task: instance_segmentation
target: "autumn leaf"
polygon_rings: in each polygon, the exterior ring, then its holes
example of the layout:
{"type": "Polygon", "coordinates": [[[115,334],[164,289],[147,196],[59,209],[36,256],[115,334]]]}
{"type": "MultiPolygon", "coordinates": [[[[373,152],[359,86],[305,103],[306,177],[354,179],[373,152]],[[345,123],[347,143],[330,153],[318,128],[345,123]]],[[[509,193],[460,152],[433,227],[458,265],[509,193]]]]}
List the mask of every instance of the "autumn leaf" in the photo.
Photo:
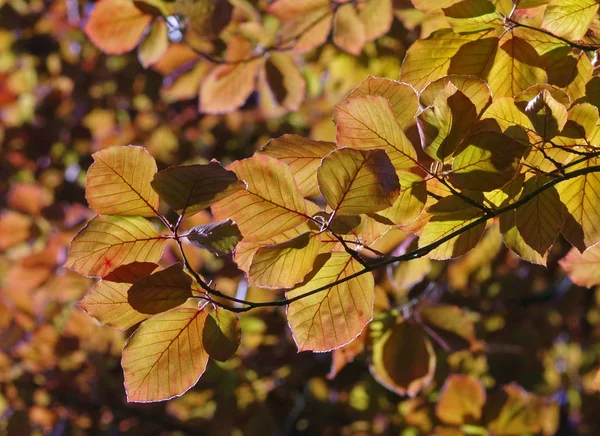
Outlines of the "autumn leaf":
{"type": "Polygon", "coordinates": [[[359,18],[358,14],[352,4],[346,3],[339,6],[336,11],[333,22],[333,40],[335,44],[343,50],[356,56],[361,52],[366,41],[365,28],[364,24],[359,18]]]}
{"type": "Polygon", "coordinates": [[[262,70],[259,74],[259,83],[258,88],[260,106],[265,115],[271,118],[283,115],[290,111],[297,111],[305,97],[306,86],[306,82],[302,73],[299,69],[295,58],[289,54],[271,53],[262,70]]]}
{"type": "Polygon", "coordinates": [[[212,205],[212,212],[217,220],[230,218],[236,223],[246,242],[266,240],[282,232],[293,228],[308,220],[306,205],[302,196],[294,180],[291,169],[284,163],[268,156],[262,155],[256,155],[251,158],[234,162],[228,169],[236,174],[239,179],[245,181],[248,189],[235,192],[224,199],[212,205]]]}
{"type": "Polygon", "coordinates": [[[214,311],[210,312],[206,319],[202,333],[202,339],[204,347],[209,356],[216,360],[223,362],[226,361],[234,355],[238,348],[241,340],[241,327],[238,317],[233,313],[225,309],[216,308],[214,311]]]}
{"type": "Polygon", "coordinates": [[[128,340],[123,349],[122,364],[125,377],[125,386],[128,402],[150,402],[167,400],[181,395],[194,386],[205,370],[209,357],[203,345],[203,333],[208,311],[195,308],[182,307],[158,314],[143,322],[128,340]]]}
{"type": "Polygon", "coordinates": [[[150,184],[157,170],[156,162],[144,147],[126,146],[124,147],[112,147],[93,154],[94,163],[89,168],[86,181],[86,198],[91,208],[98,213],[104,215],[139,216],[156,216],[159,203],[158,195],[152,190],[150,184]]]}
{"type": "Polygon", "coordinates": [[[400,192],[398,197],[392,206],[378,212],[377,215],[385,218],[395,225],[403,226],[413,223],[420,214],[424,210],[427,199],[427,187],[422,178],[414,174],[402,171],[396,172],[400,182],[400,192]]]}
{"type": "Polygon", "coordinates": [[[288,323],[299,351],[315,351],[320,352],[333,350],[347,344],[359,335],[365,326],[371,319],[373,311],[374,293],[373,275],[369,272],[353,278],[347,278],[363,269],[348,253],[330,253],[318,256],[314,269],[302,284],[287,292],[286,298],[291,299],[307,294],[307,296],[290,303],[287,308],[288,323]],[[314,290],[342,279],[347,279],[344,282],[317,293],[309,294],[314,290]]]}
{"type": "Polygon", "coordinates": [[[440,396],[435,409],[437,417],[446,424],[454,425],[458,426],[479,421],[482,415],[482,411],[486,398],[486,392],[480,381],[470,376],[466,375],[453,374],[446,378],[446,380],[440,392],[440,396]]]}
{"type": "Polygon", "coordinates": [[[449,305],[432,305],[419,308],[419,314],[423,322],[433,328],[452,333],[469,342],[474,342],[476,338],[475,335],[475,328],[472,320],[469,316],[468,312],[461,309],[457,306],[449,305]]]}
{"type": "Polygon", "coordinates": [[[596,245],[587,249],[581,254],[577,248],[572,248],[563,259],[559,261],[560,265],[566,272],[573,283],[590,288],[596,285],[600,284],[600,246],[596,245]]]}
{"type": "Polygon", "coordinates": [[[223,220],[193,227],[185,236],[191,242],[195,245],[204,249],[218,256],[227,254],[231,252],[242,238],[242,236],[236,224],[230,219],[223,220]]]}
{"type": "Polygon", "coordinates": [[[245,187],[244,183],[238,180],[234,172],[225,170],[216,160],[204,165],[191,165],[172,167],[157,173],[151,183],[153,189],[178,213],[186,218],[191,216],[218,201],[245,187]]]}
{"type": "Polygon", "coordinates": [[[426,107],[434,105],[435,100],[444,89],[450,83],[459,91],[470,100],[471,103],[475,106],[476,112],[479,115],[493,102],[491,92],[487,83],[483,80],[472,76],[448,75],[431,82],[419,93],[419,100],[422,106],[426,107]]]}
{"type": "Polygon", "coordinates": [[[167,25],[163,19],[158,19],[153,25],[149,33],[139,47],[138,52],[138,58],[145,69],[159,61],[166,51],[169,43],[167,25]]]}
{"type": "Polygon", "coordinates": [[[152,19],[152,16],[143,12],[137,8],[131,0],[99,0],[95,5],[83,30],[93,43],[103,51],[109,54],[120,54],[128,52],[137,46],[152,19]]]}
{"type": "Polygon", "coordinates": [[[572,40],[579,40],[583,38],[598,11],[599,5],[595,0],[551,0],[545,10],[541,27],[549,31],[558,36],[572,40]]]}
{"type": "Polygon", "coordinates": [[[503,391],[494,396],[489,398],[484,409],[484,420],[488,430],[498,434],[517,434],[536,433],[540,432],[544,420],[543,413],[545,404],[543,400],[529,393],[516,384],[512,384],[503,387],[503,391]]]}
{"type": "Polygon", "coordinates": [[[103,277],[120,266],[133,262],[158,262],[162,254],[166,239],[158,233],[151,223],[145,219],[140,217],[96,216],[77,234],[73,240],[64,266],[89,277],[103,277]]]}
{"type": "Polygon", "coordinates": [[[390,160],[383,150],[356,150],[348,148],[343,148],[335,151],[324,158],[317,170],[317,175],[320,191],[334,213],[341,215],[358,215],[362,213],[376,212],[391,206],[398,197],[400,188],[398,178],[390,160]]]}

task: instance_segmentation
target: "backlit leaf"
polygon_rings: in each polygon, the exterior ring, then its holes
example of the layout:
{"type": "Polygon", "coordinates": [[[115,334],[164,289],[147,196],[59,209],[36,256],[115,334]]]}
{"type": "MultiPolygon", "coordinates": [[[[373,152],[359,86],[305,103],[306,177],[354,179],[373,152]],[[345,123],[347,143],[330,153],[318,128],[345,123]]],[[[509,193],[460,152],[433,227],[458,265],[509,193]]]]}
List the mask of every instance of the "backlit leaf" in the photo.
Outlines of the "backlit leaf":
{"type": "Polygon", "coordinates": [[[502,24],[502,16],[491,2],[487,0],[463,0],[452,5],[443,8],[444,15],[446,16],[451,27],[457,32],[469,32],[482,30],[495,27],[502,24]]]}
{"type": "Polygon", "coordinates": [[[156,172],[157,168],[155,160],[143,147],[131,146],[124,147],[111,147],[93,154],[94,163],[89,168],[86,181],[86,198],[91,208],[99,214],[108,215],[137,216],[156,216],[159,203],[158,196],[151,188],[150,183],[156,172]]]}
{"type": "Polygon", "coordinates": [[[246,182],[247,190],[238,191],[212,205],[212,213],[218,221],[229,218],[235,221],[246,242],[266,240],[282,232],[293,228],[308,220],[306,205],[302,196],[293,178],[292,170],[285,163],[264,155],[256,155],[251,158],[234,162],[228,169],[237,174],[237,178],[246,182]]]}
{"type": "Polygon", "coordinates": [[[436,358],[431,344],[422,328],[405,321],[401,321],[384,331],[382,335],[373,341],[373,351],[370,369],[374,377],[383,385],[390,390],[402,396],[406,395],[414,397],[426,386],[432,381],[436,365],[436,358]]]}
{"type": "Polygon", "coordinates": [[[92,277],[103,277],[120,266],[134,262],[156,262],[160,259],[166,240],[160,235],[149,221],[140,217],[100,216],[96,216],[76,235],[72,242],[67,259],[64,266],[84,275],[92,277]]]}
{"type": "Polygon", "coordinates": [[[426,107],[433,105],[437,96],[443,91],[446,86],[450,83],[459,91],[467,97],[475,106],[477,114],[480,114],[492,101],[491,91],[484,80],[471,76],[448,75],[440,78],[428,84],[419,94],[419,100],[422,106],[426,107]]]}
{"type": "Polygon", "coordinates": [[[304,233],[299,236],[284,242],[262,246],[255,252],[249,271],[249,284],[260,287],[279,289],[290,288],[303,281],[306,275],[313,269],[316,257],[319,253],[320,240],[318,233],[304,233]]]}
{"type": "Polygon", "coordinates": [[[440,329],[454,334],[470,342],[475,341],[475,330],[473,322],[468,313],[457,306],[449,305],[433,305],[431,306],[425,306],[419,309],[419,314],[423,322],[436,329],[440,329]]]}
{"type": "Polygon", "coordinates": [[[186,218],[208,207],[217,201],[226,197],[236,191],[244,189],[244,183],[238,180],[234,172],[225,170],[216,160],[204,165],[192,165],[171,167],[156,174],[151,184],[153,189],[177,212],[186,218]]]}
{"type": "Polygon", "coordinates": [[[576,284],[580,286],[584,286],[590,288],[596,285],[600,284],[600,245],[595,245],[580,253],[578,249],[572,248],[564,258],[559,261],[560,265],[567,273],[570,279],[576,284]]]}
{"type": "Polygon", "coordinates": [[[231,252],[242,238],[242,236],[235,222],[230,219],[223,220],[193,227],[185,236],[195,245],[207,250],[216,255],[224,255],[231,252]]]}
{"type": "Polygon", "coordinates": [[[128,292],[128,301],[132,308],[140,313],[152,315],[164,312],[185,303],[188,298],[192,297],[191,286],[192,288],[192,280],[190,276],[184,272],[182,264],[176,263],[168,268],[154,273],[135,282],[128,292]]]}
{"type": "Polygon", "coordinates": [[[599,4],[594,0],[551,0],[545,11],[541,27],[559,36],[573,40],[581,40],[586,33],[594,17],[598,11],[599,4]]]}
{"type": "Polygon", "coordinates": [[[267,115],[273,117],[282,115],[288,112],[297,110],[304,99],[306,87],[306,82],[293,56],[288,54],[271,53],[265,65],[264,72],[259,75],[259,82],[260,102],[267,115]]]}
{"type": "Polygon", "coordinates": [[[287,134],[277,138],[273,139],[268,142],[258,154],[265,154],[286,163],[290,168],[298,185],[298,187],[304,196],[313,196],[319,194],[316,172],[317,168],[320,164],[322,159],[332,151],[336,149],[336,145],[331,142],[313,140],[296,135],[291,135],[287,134]]]}
{"type": "Polygon", "coordinates": [[[509,248],[521,258],[529,262],[546,266],[548,253],[540,254],[527,243],[521,234],[516,224],[516,212],[514,211],[504,212],[500,217],[500,229],[504,243],[509,248]]]}
{"type": "Polygon", "coordinates": [[[120,54],[128,52],[137,46],[152,19],[152,16],[141,11],[135,6],[131,0],[102,0],[96,3],[84,28],[84,32],[92,41],[97,46],[106,53],[111,54],[120,54]]]}
{"type": "Polygon", "coordinates": [[[484,410],[484,419],[488,430],[497,434],[515,435],[518,434],[539,433],[544,420],[543,411],[545,405],[543,400],[529,393],[519,386],[515,384],[511,384],[503,387],[503,392],[489,398],[484,410]]]}
{"type": "Polygon", "coordinates": [[[143,323],[128,340],[123,349],[122,362],[125,378],[125,386],[128,402],[150,402],[166,400],[181,395],[194,386],[204,371],[209,357],[204,348],[202,334],[207,316],[207,311],[184,307],[174,309],[154,316],[143,323]]]}
{"type": "MultiPolygon", "coordinates": [[[[289,304],[287,310],[288,323],[299,351],[329,351],[347,344],[359,335],[365,326],[372,319],[374,296],[374,280],[371,273],[366,273],[325,290],[305,297],[289,304]]],[[[335,253],[319,255],[315,267],[302,284],[286,293],[288,299],[309,293],[317,288],[348,277],[362,270],[362,266],[348,254],[335,253]]]]}
{"type": "Polygon", "coordinates": [[[427,188],[426,184],[420,177],[408,172],[398,171],[397,173],[400,183],[400,192],[398,197],[392,206],[377,213],[377,215],[386,218],[392,223],[396,225],[402,226],[410,224],[420,215],[424,208],[427,200],[427,188]]]}
{"type": "Polygon", "coordinates": [[[400,188],[398,178],[390,160],[383,150],[356,150],[344,147],[333,152],[323,159],[317,171],[317,176],[320,190],[328,204],[335,213],[342,215],[358,215],[364,213],[376,212],[391,206],[398,197],[400,188]]]}
{"type": "Polygon", "coordinates": [[[360,54],[366,41],[365,28],[364,24],[360,19],[353,5],[349,3],[339,5],[335,14],[333,22],[333,40],[336,45],[345,51],[356,56],[360,54]]]}
{"type": "Polygon", "coordinates": [[[392,6],[392,0],[368,0],[360,10],[359,15],[359,19],[364,25],[366,41],[371,41],[387,33],[390,29],[394,16],[392,6]]]}
{"type": "Polygon", "coordinates": [[[202,334],[204,347],[207,353],[214,359],[222,362],[226,361],[234,355],[238,348],[241,340],[241,327],[238,317],[233,313],[224,309],[217,308],[207,316],[202,334]]]}
{"type": "Polygon", "coordinates": [[[138,56],[141,64],[146,68],[156,63],[163,56],[167,49],[169,41],[168,38],[168,31],[167,26],[164,20],[161,19],[156,21],[152,27],[150,32],[140,45],[138,51],[138,56]]]}
{"type": "Polygon", "coordinates": [[[436,406],[436,415],[442,422],[452,425],[460,425],[479,421],[482,415],[482,411],[486,398],[485,390],[480,381],[470,376],[466,375],[453,374],[447,378],[440,392],[440,396],[436,406]]]}
{"type": "Polygon", "coordinates": [[[395,113],[387,98],[377,95],[366,95],[344,101],[336,106],[335,116],[336,120],[336,141],[339,147],[350,147],[358,149],[364,149],[381,148],[385,150],[396,170],[409,169],[417,166],[417,160],[416,151],[398,124],[395,113]]]}

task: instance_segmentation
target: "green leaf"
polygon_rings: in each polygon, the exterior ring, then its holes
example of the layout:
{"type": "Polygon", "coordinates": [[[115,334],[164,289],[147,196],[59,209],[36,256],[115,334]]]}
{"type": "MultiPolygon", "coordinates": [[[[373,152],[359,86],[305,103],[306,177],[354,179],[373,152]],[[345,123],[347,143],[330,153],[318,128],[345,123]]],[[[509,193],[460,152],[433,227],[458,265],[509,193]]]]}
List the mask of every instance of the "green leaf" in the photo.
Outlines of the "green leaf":
{"type": "Polygon", "coordinates": [[[242,236],[235,222],[230,219],[223,220],[193,227],[185,236],[195,245],[208,251],[216,255],[222,255],[229,254],[235,247],[242,238],[242,236]]]}
{"type": "Polygon", "coordinates": [[[93,154],[94,163],[89,168],[86,181],[86,198],[91,208],[99,214],[106,215],[139,216],[156,216],[159,203],[158,195],[152,191],[150,183],[157,170],[155,159],[143,147],[131,146],[123,147],[111,147],[93,154]]]}
{"type": "Polygon", "coordinates": [[[71,244],[68,256],[64,266],[89,277],[103,277],[122,265],[134,262],[157,262],[161,257],[167,239],[160,235],[149,221],[140,217],[96,216],[76,235],[71,244]]]}
{"type": "Polygon", "coordinates": [[[573,40],[581,40],[586,33],[598,11],[599,5],[595,0],[551,0],[545,11],[542,24],[542,28],[549,31],[558,36],[573,40]]]}
{"type": "Polygon", "coordinates": [[[247,186],[246,190],[239,191],[212,205],[212,213],[218,221],[230,218],[236,223],[246,242],[256,242],[268,239],[280,233],[298,226],[309,219],[305,202],[294,180],[292,171],[285,163],[265,155],[256,155],[251,158],[234,162],[228,168],[235,173],[240,180],[244,180],[247,186]]]}
{"type": "Polygon", "coordinates": [[[324,141],[317,141],[305,138],[298,135],[293,135],[287,134],[278,138],[270,140],[258,153],[273,157],[287,164],[290,168],[301,192],[303,196],[314,196],[319,194],[316,172],[317,168],[320,164],[322,159],[331,152],[336,149],[335,143],[324,141]]]}
{"type": "Polygon", "coordinates": [[[152,315],[167,311],[183,304],[192,296],[192,279],[184,270],[182,264],[177,263],[165,269],[154,273],[135,282],[128,292],[128,301],[132,308],[137,311],[144,314],[152,315]]]}
{"type": "Polygon", "coordinates": [[[207,316],[207,311],[195,308],[181,307],[154,316],[144,321],[128,340],[123,348],[122,361],[128,402],[151,402],[167,400],[181,395],[195,385],[205,370],[209,357],[204,347],[202,334],[207,316]]]}
{"type": "Polygon", "coordinates": [[[307,296],[289,304],[287,310],[288,323],[299,351],[330,351],[347,344],[359,335],[365,326],[372,319],[374,298],[374,281],[372,273],[366,273],[341,283],[321,292],[309,294],[314,290],[338,280],[345,279],[363,269],[348,253],[335,253],[318,255],[315,267],[302,284],[286,293],[286,298],[290,299],[306,294],[307,296]]]}
{"type": "Polygon", "coordinates": [[[456,188],[478,191],[490,191],[501,187],[513,178],[525,149],[521,144],[500,132],[490,131],[479,131],[466,139],[458,150],[452,163],[452,172],[449,176],[449,180],[456,188]]]}
{"type": "Polygon", "coordinates": [[[192,165],[172,167],[157,173],[152,181],[152,188],[179,214],[187,218],[235,192],[245,188],[244,183],[238,180],[234,172],[225,170],[216,160],[204,165],[192,165]]]}
{"type": "Polygon", "coordinates": [[[337,105],[333,116],[336,121],[336,141],[339,147],[351,147],[357,149],[367,149],[380,148],[385,150],[396,170],[406,170],[418,166],[416,151],[400,127],[390,102],[384,96],[366,95],[347,100],[337,105]]]}
{"type": "Polygon", "coordinates": [[[398,197],[400,188],[399,181],[391,161],[383,150],[359,150],[344,148],[333,152],[323,159],[317,171],[317,176],[320,190],[327,203],[337,215],[355,215],[374,212],[390,207],[398,197]]]}
{"type": "Polygon", "coordinates": [[[234,355],[238,348],[241,340],[241,326],[238,318],[233,312],[223,309],[217,308],[210,313],[206,319],[202,335],[203,344],[207,353],[214,359],[222,362],[226,361],[234,355]]]}
{"type": "Polygon", "coordinates": [[[266,288],[281,289],[290,288],[303,281],[306,275],[312,270],[320,248],[320,241],[319,234],[311,232],[302,234],[294,238],[284,242],[266,245],[259,248],[254,255],[248,274],[250,285],[266,288]]]}

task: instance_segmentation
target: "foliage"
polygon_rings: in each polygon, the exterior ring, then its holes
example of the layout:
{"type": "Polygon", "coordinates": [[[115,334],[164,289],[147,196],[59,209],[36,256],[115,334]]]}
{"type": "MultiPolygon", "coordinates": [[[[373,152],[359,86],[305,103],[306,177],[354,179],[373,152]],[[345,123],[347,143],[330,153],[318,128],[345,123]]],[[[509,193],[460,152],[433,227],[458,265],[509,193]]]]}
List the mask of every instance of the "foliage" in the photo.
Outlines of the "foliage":
{"type": "Polygon", "coordinates": [[[600,284],[595,264],[599,262],[600,122],[596,66],[598,3],[591,1],[412,1],[370,0],[354,2],[290,1],[101,0],[82,9],[65,0],[48,7],[11,0],[0,9],[29,22],[26,34],[50,43],[49,55],[35,42],[19,51],[16,32],[0,32],[0,46],[13,48],[0,58],[1,135],[5,140],[8,195],[0,218],[1,294],[0,412],[7,417],[5,429],[18,435],[35,428],[48,432],[68,425],[87,432],[108,425],[121,431],[196,431],[194,420],[215,421],[208,431],[255,433],[348,431],[381,434],[400,428],[408,434],[552,434],[569,427],[594,433],[598,383],[598,301],[591,288],[600,284]],[[125,392],[128,403],[168,402],[145,410],[115,399],[125,392]],[[34,148],[46,132],[52,132],[46,148],[34,148]],[[89,412],[106,406],[107,419],[89,412]],[[124,381],[122,389],[117,361],[120,355],[124,381]],[[69,403],[69,391],[84,401],[69,403]]]}

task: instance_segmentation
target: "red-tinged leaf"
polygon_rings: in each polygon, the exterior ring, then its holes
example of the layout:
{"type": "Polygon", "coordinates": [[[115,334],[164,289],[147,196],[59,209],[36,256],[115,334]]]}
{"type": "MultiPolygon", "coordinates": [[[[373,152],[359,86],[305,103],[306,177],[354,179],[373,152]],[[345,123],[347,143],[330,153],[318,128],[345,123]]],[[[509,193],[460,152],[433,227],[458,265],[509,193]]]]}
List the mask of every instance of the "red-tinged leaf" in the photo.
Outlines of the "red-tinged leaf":
{"type": "Polygon", "coordinates": [[[480,131],[466,138],[457,151],[452,163],[452,172],[449,176],[449,180],[456,188],[478,191],[490,191],[501,188],[513,178],[525,149],[521,144],[502,133],[494,131],[480,131]]]}
{"type": "MultiPolygon", "coordinates": [[[[544,255],[551,246],[563,227],[564,220],[562,211],[563,205],[555,188],[552,187],[539,193],[532,199],[516,210],[516,225],[526,244],[542,255],[544,255]]],[[[547,182],[547,178],[535,176],[525,182],[521,196],[522,197],[529,195],[537,189],[547,182]]]]}
{"type": "Polygon", "coordinates": [[[406,395],[414,397],[433,380],[436,364],[436,357],[431,344],[422,328],[405,321],[400,321],[381,333],[381,335],[373,340],[371,372],[378,382],[390,390],[402,396],[406,395]]]}
{"type": "Polygon", "coordinates": [[[392,4],[392,0],[368,0],[360,10],[359,17],[364,26],[365,36],[365,41],[372,41],[381,36],[387,33],[390,29],[394,18],[392,4]]]}
{"type": "MultiPolygon", "coordinates": [[[[324,290],[289,303],[287,310],[288,323],[299,351],[330,351],[347,344],[357,337],[372,317],[374,298],[374,280],[371,273],[366,273],[324,290]]],[[[288,299],[299,297],[321,287],[357,273],[363,269],[361,265],[347,253],[322,254],[318,257],[313,271],[302,284],[286,293],[288,299]]]]}
{"type": "Polygon", "coordinates": [[[141,11],[135,6],[131,0],[102,0],[96,3],[84,28],[84,32],[92,41],[97,46],[106,53],[111,54],[120,54],[128,52],[137,46],[152,19],[152,16],[141,11]]]}
{"type": "Polygon", "coordinates": [[[246,182],[247,190],[238,191],[212,205],[212,212],[217,220],[230,218],[235,221],[246,242],[256,242],[268,239],[280,233],[293,228],[308,220],[306,205],[302,196],[294,180],[291,170],[285,163],[264,155],[256,155],[251,158],[235,162],[228,168],[235,173],[239,179],[246,182]]]}
{"type": "Polygon", "coordinates": [[[91,208],[99,214],[106,215],[137,216],[153,216],[158,214],[159,199],[150,184],[157,170],[156,162],[144,147],[126,146],[124,147],[111,147],[93,154],[94,163],[89,168],[86,181],[86,198],[91,208]]]}
{"type": "Polygon", "coordinates": [[[304,98],[306,89],[306,82],[303,75],[299,69],[293,56],[288,54],[272,53],[265,64],[265,67],[259,76],[259,87],[261,108],[271,117],[283,115],[290,111],[297,111],[304,98]]]}
{"type": "Polygon", "coordinates": [[[347,100],[337,105],[334,116],[336,120],[336,141],[339,147],[350,147],[358,149],[366,149],[381,148],[385,150],[396,170],[406,170],[418,166],[416,152],[413,146],[405,135],[397,121],[394,111],[387,98],[377,95],[366,95],[347,100]]]}
{"type": "Polygon", "coordinates": [[[332,363],[330,371],[327,375],[327,379],[333,380],[337,375],[347,364],[352,362],[356,357],[364,352],[366,348],[366,343],[368,330],[364,330],[358,337],[348,344],[332,351],[332,363]]]}
{"type": "Polygon", "coordinates": [[[424,209],[427,199],[427,189],[426,182],[420,177],[411,173],[399,171],[397,173],[400,183],[400,192],[398,197],[392,206],[377,213],[377,216],[383,217],[392,223],[399,226],[404,226],[413,223],[424,209]]]}
{"type": "Polygon", "coordinates": [[[241,327],[238,317],[233,313],[224,309],[218,308],[208,314],[202,334],[204,347],[209,356],[216,360],[223,362],[226,361],[234,355],[238,348],[241,340],[241,327]]]}
{"type": "Polygon", "coordinates": [[[141,325],[128,340],[123,349],[122,360],[128,402],[151,402],[167,400],[181,395],[195,385],[205,370],[209,357],[204,347],[202,334],[207,316],[207,311],[184,307],[174,309],[154,316],[145,321],[141,325]]]}
{"type": "Polygon", "coordinates": [[[427,256],[433,259],[446,259],[460,256],[466,253],[477,245],[485,229],[485,223],[480,223],[461,233],[457,236],[451,237],[454,233],[467,226],[471,226],[473,222],[482,217],[483,211],[467,203],[459,197],[453,195],[441,199],[427,211],[433,216],[423,228],[419,240],[419,248],[423,248],[433,244],[437,245],[427,256]]]}
{"type": "Polygon", "coordinates": [[[455,425],[459,426],[464,424],[468,424],[479,421],[482,415],[482,411],[486,398],[485,390],[480,381],[470,376],[466,375],[453,374],[447,378],[442,389],[435,409],[437,417],[446,424],[455,425]]]}
{"type": "Polygon", "coordinates": [[[313,269],[317,255],[319,254],[320,240],[318,233],[304,233],[299,236],[284,242],[262,246],[254,254],[248,275],[250,285],[266,288],[279,289],[291,288],[304,280],[305,276],[313,269]]]}
{"type": "Polygon", "coordinates": [[[360,54],[366,42],[365,27],[352,4],[347,3],[339,6],[335,14],[333,22],[333,40],[336,45],[345,51],[356,56],[360,54]]]}
{"type": "Polygon", "coordinates": [[[415,90],[409,85],[383,77],[376,77],[369,75],[351,93],[346,96],[345,101],[358,97],[366,95],[379,95],[388,99],[399,125],[403,128],[405,128],[414,123],[414,118],[419,107],[419,102],[415,90]]]}
{"type": "Polygon", "coordinates": [[[591,24],[598,11],[599,6],[596,0],[551,0],[545,11],[542,24],[542,28],[549,31],[558,36],[572,40],[579,40],[583,38],[591,24]]]}
{"type": "Polygon", "coordinates": [[[580,286],[584,286],[590,288],[596,285],[600,284],[600,246],[596,245],[586,249],[582,254],[576,248],[572,248],[564,258],[559,261],[560,265],[567,273],[570,279],[576,284],[580,286]]]}
{"type": "Polygon", "coordinates": [[[457,306],[449,305],[434,305],[423,307],[419,309],[419,314],[423,322],[431,327],[452,333],[469,342],[475,341],[475,330],[473,321],[467,312],[461,309],[457,306]]]}
{"type": "Polygon", "coordinates": [[[225,170],[218,162],[213,161],[204,165],[192,165],[172,167],[157,173],[151,183],[153,189],[178,213],[186,218],[191,216],[239,190],[243,190],[245,186],[232,171],[225,170]]]}
{"type": "Polygon", "coordinates": [[[260,58],[249,61],[232,64],[220,65],[215,68],[205,77],[200,86],[199,99],[199,110],[204,113],[208,113],[217,114],[231,112],[243,105],[255,88],[257,75],[264,62],[264,58],[260,58]]]}
{"type": "Polygon", "coordinates": [[[471,76],[449,75],[440,78],[428,84],[419,94],[419,100],[422,106],[426,107],[433,105],[437,97],[450,82],[456,89],[466,96],[476,108],[476,113],[481,114],[492,102],[492,97],[490,89],[486,82],[481,79],[471,76]]]}
{"type": "MultiPolygon", "coordinates": [[[[593,172],[559,183],[556,187],[561,201],[566,207],[565,225],[563,229],[564,236],[581,252],[600,241],[600,210],[598,206],[600,202],[600,173],[593,172]]],[[[591,158],[586,161],[571,167],[570,171],[575,171],[579,169],[600,165],[600,158],[591,158]]]]}
{"type": "Polygon", "coordinates": [[[0,251],[4,251],[11,247],[23,242],[27,240],[31,234],[33,222],[30,216],[23,215],[19,213],[7,210],[4,210],[0,215],[0,251]]]}
{"type": "Polygon", "coordinates": [[[138,58],[145,69],[159,61],[166,51],[169,43],[167,25],[164,20],[158,19],[153,25],[148,35],[140,45],[138,51],[138,58]]]}
{"type": "Polygon", "coordinates": [[[356,215],[375,212],[391,206],[398,197],[400,188],[398,178],[390,160],[383,150],[357,150],[349,148],[343,148],[333,152],[323,159],[317,171],[317,176],[320,190],[323,196],[335,214],[344,215],[356,215]]]}
{"type": "Polygon", "coordinates": [[[64,266],[89,277],[103,277],[120,266],[134,262],[158,262],[162,255],[166,239],[158,233],[151,223],[145,219],[140,217],[96,216],[76,235],[72,242],[67,259],[64,266]]]}
{"type": "Polygon", "coordinates": [[[290,168],[294,176],[294,178],[303,196],[314,196],[319,194],[318,185],[316,174],[317,168],[320,164],[323,157],[327,156],[331,152],[336,149],[335,143],[323,141],[317,141],[305,138],[298,135],[293,135],[287,134],[271,140],[257,153],[273,157],[287,164],[290,168]]]}
{"type": "Polygon", "coordinates": [[[182,264],[177,263],[164,270],[159,271],[139,280],[132,285],[128,292],[128,301],[132,308],[141,313],[152,315],[167,311],[183,304],[192,296],[192,279],[184,270],[182,264]]]}
{"type": "Polygon", "coordinates": [[[197,246],[205,249],[218,256],[228,254],[231,252],[242,238],[242,236],[236,224],[230,219],[214,222],[207,224],[196,226],[189,231],[186,235],[187,239],[197,246]]]}

